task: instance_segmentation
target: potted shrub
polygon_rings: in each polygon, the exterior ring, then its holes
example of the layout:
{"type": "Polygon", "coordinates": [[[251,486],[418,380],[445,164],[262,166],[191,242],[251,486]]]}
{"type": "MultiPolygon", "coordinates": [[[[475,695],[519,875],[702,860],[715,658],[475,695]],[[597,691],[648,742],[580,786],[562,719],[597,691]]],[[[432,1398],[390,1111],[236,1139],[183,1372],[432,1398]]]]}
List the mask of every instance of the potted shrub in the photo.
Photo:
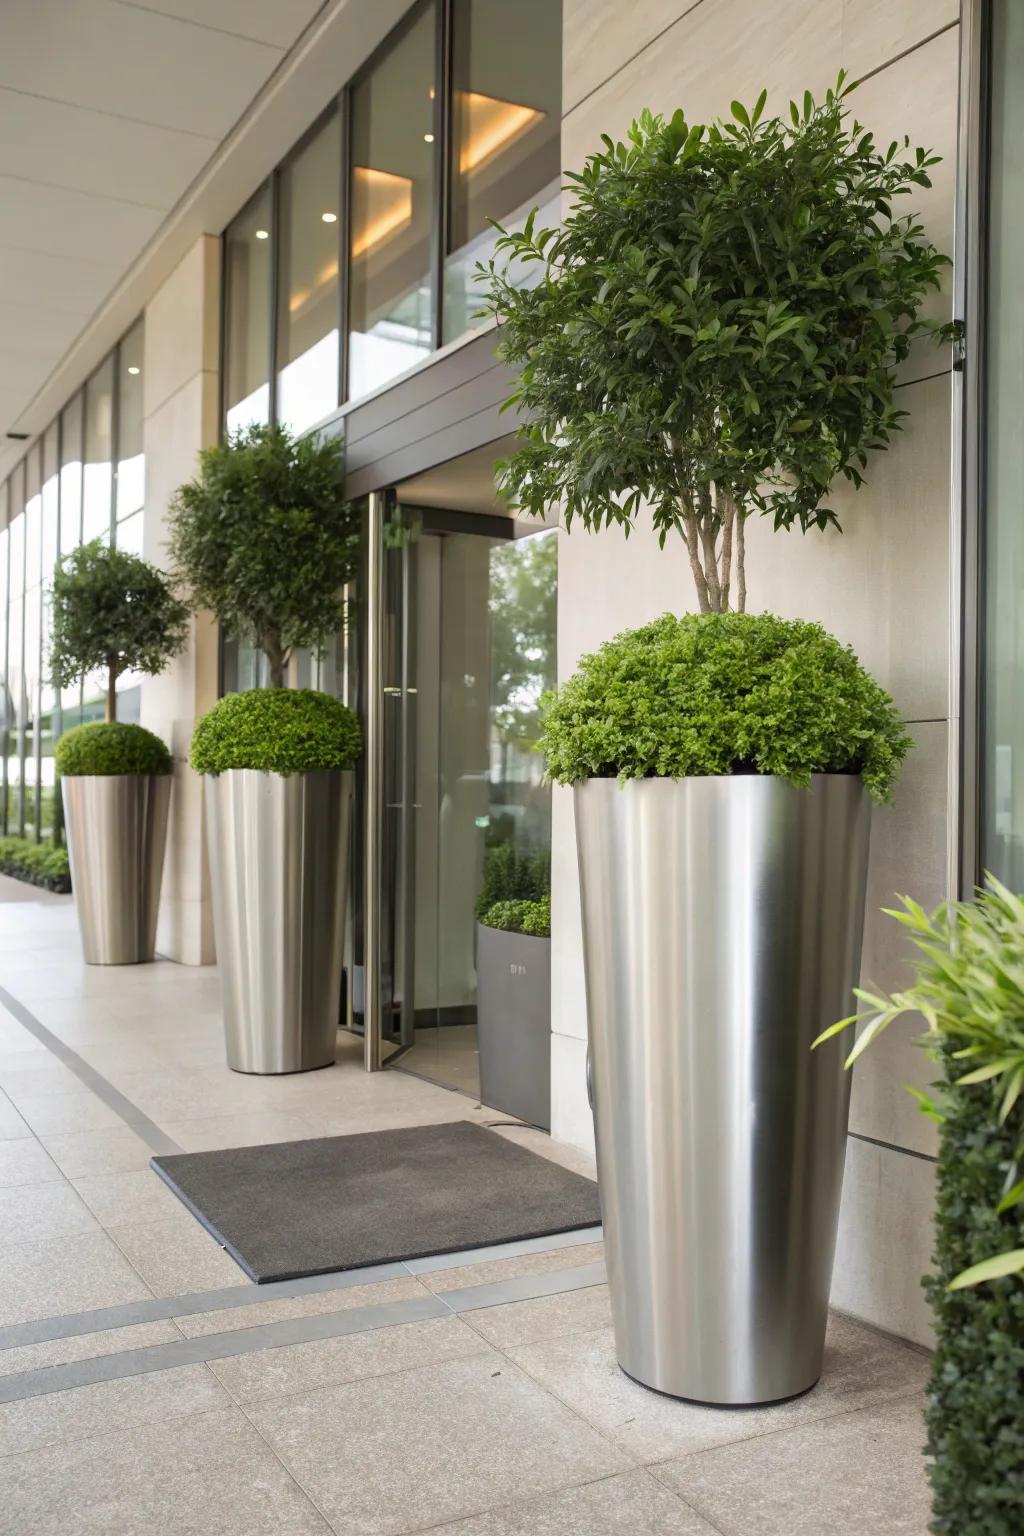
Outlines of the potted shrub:
{"type": "Polygon", "coordinates": [[[70,687],[86,673],[106,669],[106,720],[74,727],[56,742],[54,757],[61,788],[73,886],[85,961],[91,964],[130,964],[153,959],[171,786],[172,759],[163,741],[137,724],[117,722],[117,679],[128,670],[158,675],[185,643],[187,611],[162,571],[137,557],[97,541],[77,549],[57,565],[54,575],[50,667],[55,687],[70,687]]]}
{"type": "Polygon", "coordinates": [[[519,855],[511,844],[501,844],[487,851],[482,892],[477,904],[477,1031],[480,1071],[480,1097],[485,1104],[545,1129],[550,1129],[550,863],[548,854],[519,855]]]}
{"type": "Polygon", "coordinates": [[[360,751],[359,723],[344,703],[321,692],[284,687],[291,653],[305,646],[320,651],[343,625],[342,588],[354,572],[358,546],[358,513],[341,495],[341,451],[338,443],[293,438],[281,427],[252,427],[201,453],[199,476],[178,490],[171,511],[171,551],[196,606],[209,609],[228,631],[257,643],[266,655],[271,686],[225,697],[196,725],[191,763],[204,777],[215,937],[221,973],[228,1065],[245,1073],[285,1073],[334,1064],[340,1000],[354,764],[360,751]]]}
{"type": "Polygon", "coordinates": [[[682,535],[700,614],[660,620],[603,647],[550,703],[545,738],[550,776],[574,787],[597,1152],[619,1363],[641,1382],[674,1395],[727,1405],[771,1401],[810,1389],[820,1372],[848,1105],[838,1053],[812,1058],[806,1048],[858,978],[871,796],[885,799],[908,743],[890,701],[843,648],[817,628],[746,616],[745,523],[762,513],[779,529],[839,526],[826,494],[839,475],[859,486],[870,452],[885,447],[901,422],[893,387],[944,261],[911,218],[895,218],[892,200],[928,183],[928,152],[878,148],[846,111],[844,78],[820,105],[807,93],[785,121],[733,102],[731,120],[705,127],[643,114],[622,145],[610,141],[568,180],[574,200],[561,229],[502,233],[484,277],[505,360],[522,368],[511,400],[525,417],[518,450],[502,469],[502,487],[517,506],[596,530],[649,516],[661,539],[682,535]],[[535,263],[544,280],[517,287],[520,263],[535,263]]]}
{"type": "Polygon", "coordinates": [[[939,1072],[934,1097],[918,1095],[920,1105],[939,1124],[938,1195],[933,1273],[925,1281],[938,1335],[926,1412],[936,1531],[1005,1536],[1019,1528],[1024,1479],[1024,988],[1024,901],[989,876],[975,903],[944,903],[930,915],[904,897],[904,911],[891,913],[907,929],[920,954],[915,982],[905,991],[888,997],[857,991],[864,1010],[825,1031],[823,1041],[856,1022],[865,1025],[846,1064],[850,1065],[893,1019],[919,1012],[929,1025],[921,1041],[939,1072]]]}

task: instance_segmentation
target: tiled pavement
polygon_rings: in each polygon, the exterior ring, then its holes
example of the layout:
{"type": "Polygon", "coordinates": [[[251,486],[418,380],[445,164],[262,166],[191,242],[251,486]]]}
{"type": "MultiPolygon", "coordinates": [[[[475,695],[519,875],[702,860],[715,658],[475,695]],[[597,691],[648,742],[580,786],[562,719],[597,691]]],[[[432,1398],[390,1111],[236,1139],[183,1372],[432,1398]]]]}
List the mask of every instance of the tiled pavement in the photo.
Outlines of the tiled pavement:
{"type": "MultiPolygon", "coordinates": [[[[168,964],[103,971],[82,965],[70,902],[43,902],[6,884],[0,895],[0,985],[12,1006],[0,1010],[0,1532],[18,1536],[315,1536],[387,1536],[426,1530],[463,1536],[924,1536],[928,1519],[920,1406],[928,1360],[919,1352],[840,1317],[833,1320],[823,1382],[803,1399],[770,1409],[728,1413],[670,1401],[632,1383],[616,1368],[598,1233],[257,1289],[147,1168],[154,1146],[193,1149],[493,1115],[472,1101],[396,1071],[367,1079],[348,1044],[333,1071],[275,1080],[236,1077],[222,1065],[216,974],[168,964]]],[[[524,1130],[504,1132],[588,1172],[581,1156],[524,1130]]]]}

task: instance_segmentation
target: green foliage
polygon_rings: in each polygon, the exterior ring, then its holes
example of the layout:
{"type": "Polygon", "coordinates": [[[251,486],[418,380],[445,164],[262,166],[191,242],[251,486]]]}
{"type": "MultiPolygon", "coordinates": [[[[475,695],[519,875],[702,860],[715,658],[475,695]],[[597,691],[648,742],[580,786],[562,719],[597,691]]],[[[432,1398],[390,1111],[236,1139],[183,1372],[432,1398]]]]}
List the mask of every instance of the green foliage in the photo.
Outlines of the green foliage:
{"type": "Polygon", "coordinates": [[[486,922],[486,914],[498,904],[542,901],[550,893],[550,853],[546,850],[531,852],[521,852],[509,841],[486,849],[482,885],[475,907],[477,919],[486,922]]]}
{"type": "Polygon", "coordinates": [[[526,751],[536,746],[539,698],[554,684],[556,669],[556,645],[555,628],[557,567],[557,533],[552,530],[527,539],[511,540],[498,544],[491,553],[489,607],[490,620],[492,721],[499,740],[526,751]]]}
{"type": "Polygon", "coordinates": [[[550,897],[546,895],[536,900],[522,899],[497,901],[482,913],[479,920],[486,927],[542,938],[550,937],[551,926],[550,897]]]}
{"type": "Polygon", "coordinates": [[[57,564],[54,574],[50,668],[55,687],[72,687],[83,674],[105,668],[108,678],[107,718],[113,720],[116,708],[115,679],[128,669],[156,676],[186,642],[188,610],[175,594],[165,574],[146,561],[96,540],[75,550],[57,564]]]}
{"type": "Polygon", "coordinates": [[[786,119],[764,116],[765,92],[751,111],[734,101],[731,121],[689,125],[680,110],[668,121],[644,111],[621,144],[602,134],[603,148],[566,179],[574,203],[560,229],[536,229],[535,210],[520,233],[501,230],[493,258],[476,273],[487,286],[486,312],[500,319],[500,353],[519,373],[509,404],[523,416],[518,452],[501,467],[503,490],[532,515],[561,508],[567,527],[577,518],[591,531],[615,522],[631,527],[642,501],[649,504],[662,542],[674,530],[684,535],[702,611],[743,607],[743,520],[753,512],[768,513],[776,528],[839,526],[825,498],[838,475],[859,486],[871,452],[886,448],[905,414],[893,404],[896,373],[917,333],[930,329],[919,313],[946,264],[912,215],[896,216],[895,200],[929,185],[936,157],[904,140],[882,150],[847,111],[844,75],[820,104],[807,93],[786,119]],[[542,274],[535,286],[520,286],[524,263],[542,274]]]}
{"type": "Polygon", "coordinates": [[[68,852],[66,848],[47,843],[37,843],[28,839],[13,837],[0,837],[0,873],[64,894],[71,890],[68,852]]]}
{"type": "Polygon", "coordinates": [[[1018,1536],[1024,1504],[1024,1182],[1024,902],[989,875],[976,903],[948,903],[929,914],[905,897],[904,910],[891,913],[909,933],[921,956],[913,986],[889,997],[859,990],[862,1012],[826,1030],[823,1040],[858,1022],[864,1025],[851,1061],[895,1019],[921,1013],[928,1027],[922,1041],[941,1072],[936,1098],[920,1095],[922,1106],[940,1125],[934,1269],[924,1284],[935,1315],[937,1335],[927,1414],[934,1506],[933,1531],[950,1536],[1018,1536]]]}
{"type": "Polygon", "coordinates": [[[754,773],[776,775],[804,787],[813,773],[859,773],[875,801],[887,800],[910,742],[889,695],[864,671],[854,654],[818,626],[772,616],[731,614],[663,616],[639,630],[624,632],[581,661],[575,676],[545,700],[543,743],[550,777],[560,783],[615,776],[621,779],[754,773]]]}
{"type": "Polygon", "coordinates": [[[287,776],[317,769],[350,769],[359,757],[362,743],[359,723],[353,712],[338,699],[310,689],[257,689],[224,697],[196,726],[191,743],[191,763],[196,772],[217,774],[232,769],[250,769],[287,776]]]}
{"type": "Polygon", "coordinates": [[[285,665],[293,648],[321,649],[343,624],[342,586],[354,575],[358,552],[359,515],[342,494],[342,449],[338,440],[293,439],[284,427],[253,426],[234,433],[227,442],[201,451],[199,476],[178,489],[171,506],[171,554],[196,607],[209,609],[230,633],[260,645],[269,661],[272,685],[283,685],[285,665]]]}
{"type": "Polygon", "coordinates": [[[54,750],[55,767],[61,776],[162,775],[171,773],[173,765],[171,755],[165,743],[156,735],[137,724],[112,722],[95,722],[73,727],[57,741],[54,750]]]}

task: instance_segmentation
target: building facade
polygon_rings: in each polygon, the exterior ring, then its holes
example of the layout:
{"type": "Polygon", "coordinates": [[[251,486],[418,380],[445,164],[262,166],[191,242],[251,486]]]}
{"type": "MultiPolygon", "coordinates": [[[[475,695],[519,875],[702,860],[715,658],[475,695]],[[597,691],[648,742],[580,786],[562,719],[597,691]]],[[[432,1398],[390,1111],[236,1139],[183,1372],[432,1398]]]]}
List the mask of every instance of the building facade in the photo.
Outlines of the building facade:
{"type": "MultiPolygon", "coordinates": [[[[366,1032],[368,1065],[396,1064],[474,1092],[475,909],[490,851],[505,845],[551,869],[551,1132],[563,1141],[590,1148],[584,986],[571,795],[544,785],[532,747],[540,692],[610,635],[691,602],[685,553],[639,525],[630,539],[518,525],[494,497],[494,464],[509,448],[508,374],[478,316],[472,269],[490,250],[492,218],[513,223],[536,204],[557,219],[561,176],[646,107],[704,122],[766,88],[777,111],[806,89],[822,95],[843,67],[860,82],[850,105],[880,143],[906,134],[943,157],[916,206],[931,240],[956,259],[929,314],[965,321],[963,348],[917,345],[900,382],[906,426],[860,492],[838,491],[843,534],[749,532],[749,608],[820,620],[892,691],[916,741],[892,808],[875,813],[863,976],[898,987],[908,959],[884,907],[904,891],[928,906],[971,887],[984,868],[1024,885],[1024,723],[1018,631],[1023,554],[1016,268],[1022,248],[1018,120],[1024,112],[1024,26],[1010,1],[698,0],[570,0],[502,6],[495,0],[383,0],[375,6],[338,0],[319,9],[21,419],[30,434],[0,496],[0,581],[5,582],[4,813],[9,832],[52,835],[54,734],[97,711],[96,680],[58,697],[45,679],[46,589],[57,553],[99,536],[166,563],[166,506],[203,447],[253,421],[344,436],[348,494],[364,501],[368,544],[345,631],[325,657],[295,657],[292,680],[336,691],[359,707],[372,737],[360,789],[359,869],[380,870],[375,889],[355,881],[345,1004],[349,1026],[366,1032]]],[[[840,1308],[919,1342],[929,1337],[919,1278],[929,1263],[935,1139],[903,1085],[927,1083],[929,1068],[910,1031],[893,1031],[857,1066],[833,1302],[840,1308]]],[[[171,744],[177,768],[158,947],[186,965],[214,960],[200,788],[186,761],[192,725],[223,690],[262,682],[259,657],[199,615],[187,650],[160,679],[125,678],[121,713],[154,729],[171,744]]]]}

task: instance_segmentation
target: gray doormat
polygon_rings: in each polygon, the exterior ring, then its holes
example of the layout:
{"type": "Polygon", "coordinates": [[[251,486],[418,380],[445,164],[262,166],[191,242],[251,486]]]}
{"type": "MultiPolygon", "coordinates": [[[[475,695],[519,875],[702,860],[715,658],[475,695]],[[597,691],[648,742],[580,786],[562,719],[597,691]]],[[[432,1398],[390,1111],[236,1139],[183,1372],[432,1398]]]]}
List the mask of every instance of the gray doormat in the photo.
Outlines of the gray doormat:
{"type": "Polygon", "coordinates": [[[583,1228],[601,1221],[596,1184],[476,1124],[461,1122],[153,1158],[152,1167],[256,1283],[264,1283],[456,1251],[583,1228]]]}

